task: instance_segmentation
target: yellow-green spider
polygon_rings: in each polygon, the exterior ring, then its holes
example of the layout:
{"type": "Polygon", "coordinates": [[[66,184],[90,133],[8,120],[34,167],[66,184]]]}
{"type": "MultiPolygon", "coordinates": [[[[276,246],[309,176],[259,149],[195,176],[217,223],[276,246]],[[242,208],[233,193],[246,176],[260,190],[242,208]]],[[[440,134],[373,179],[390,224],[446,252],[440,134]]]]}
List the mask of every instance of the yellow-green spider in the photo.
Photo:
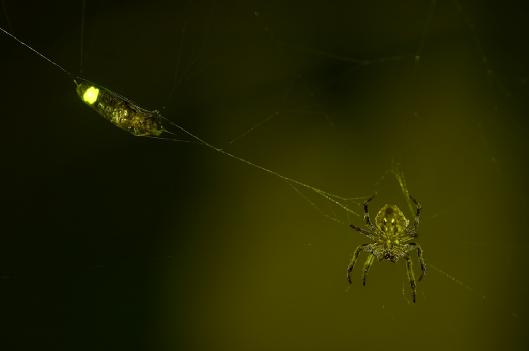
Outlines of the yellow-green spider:
{"type": "Polygon", "coordinates": [[[395,205],[390,205],[386,204],[377,212],[374,225],[371,221],[368,208],[369,202],[375,197],[373,196],[363,203],[365,228],[361,228],[352,224],[349,226],[353,229],[365,235],[374,242],[360,245],[355,250],[352,258],[347,268],[347,280],[351,285],[351,279],[350,274],[353,269],[359,255],[362,251],[367,252],[368,256],[364,264],[362,276],[362,282],[365,287],[368,272],[376,257],[379,261],[386,260],[394,263],[402,258],[406,259],[407,274],[411,290],[412,300],[415,304],[416,298],[416,283],[410,255],[412,251],[416,250],[421,269],[421,274],[418,280],[421,281],[426,272],[426,266],[423,257],[423,251],[420,245],[412,241],[418,236],[417,232],[422,207],[416,199],[410,195],[410,197],[416,208],[416,213],[414,221],[411,225],[408,220],[400,209],[395,205]]]}

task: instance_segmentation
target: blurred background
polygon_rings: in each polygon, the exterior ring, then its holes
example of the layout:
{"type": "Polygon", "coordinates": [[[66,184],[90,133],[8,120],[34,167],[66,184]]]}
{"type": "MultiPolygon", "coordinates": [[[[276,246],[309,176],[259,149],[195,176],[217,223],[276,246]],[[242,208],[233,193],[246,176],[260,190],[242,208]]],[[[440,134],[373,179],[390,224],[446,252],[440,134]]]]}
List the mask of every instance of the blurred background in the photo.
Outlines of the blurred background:
{"type": "MultiPolygon", "coordinates": [[[[348,286],[344,273],[354,249],[367,240],[346,226],[363,220],[301,186],[301,195],[281,179],[198,145],[135,138],[110,124],[80,102],[67,76],[5,35],[0,35],[1,161],[1,196],[0,289],[3,350],[332,350],[381,349],[468,350],[527,349],[526,327],[528,322],[527,225],[527,84],[529,59],[527,9],[517,1],[438,0],[316,1],[96,1],[80,1],[2,1],[0,25],[67,69],[122,94],[148,109],[159,109],[168,118],[215,145],[286,176],[345,197],[378,194],[371,206],[371,216],[386,203],[395,203],[413,218],[392,171],[402,170],[409,190],[424,206],[419,238],[430,272],[418,286],[417,303],[411,304],[404,263],[375,262],[364,288],[358,266],[353,272],[353,284],[348,286]]],[[[346,205],[359,214],[358,200],[346,205]]]]}

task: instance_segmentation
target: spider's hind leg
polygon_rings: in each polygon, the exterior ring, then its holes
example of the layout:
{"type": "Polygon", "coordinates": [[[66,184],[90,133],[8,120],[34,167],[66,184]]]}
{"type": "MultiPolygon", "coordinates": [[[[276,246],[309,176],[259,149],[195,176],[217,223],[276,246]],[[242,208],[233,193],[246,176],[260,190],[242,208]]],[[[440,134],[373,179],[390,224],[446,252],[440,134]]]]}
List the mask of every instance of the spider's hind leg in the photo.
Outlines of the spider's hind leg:
{"type": "Polygon", "coordinates": [[[411,195],[409,195],[409,197],[412,201],[414,204],[416,208],[416,212],[414,222],[414,230],[416,231],[419,225],[422,208],[421,204],[411,195]]]}
{"type": "Polygon", "coordinates": [[[374,261],[375,256],[371,253],[366,260],[364,264],[363,270],[362,281],[363,286],[367,285],[366,284],[366,279],[369,271],[374,261]]]}
{"type": "Polygon", "coordinates": [[[411,243],[408,245],[412,245],[417,251],[417,253],[418,259],[420,264],[421,274],[418,279],[419,282],[423,279],[427,272],[427,268],[424,260],[422,247],[419,244],[415,243],[411,243]]]}
{"type": "Polygon", "coordinates": [[[406,255],[406,264],[408,279],[410,284],[412,299],[413,303],[417,302],[416,301],[416,283],[412,265],[412,263],[411,259],[409,255],[406,255]]]}
{"type": "Polygon", "coordinates": [[[356,248],[352,258],[347,268],[347,279],[349,284],[352,284],[351,278],[350,276],[351,272],[353,269],[359,255],[364,249],[365,251],[366,246],[370,244],[362,244],[356,248]]]}

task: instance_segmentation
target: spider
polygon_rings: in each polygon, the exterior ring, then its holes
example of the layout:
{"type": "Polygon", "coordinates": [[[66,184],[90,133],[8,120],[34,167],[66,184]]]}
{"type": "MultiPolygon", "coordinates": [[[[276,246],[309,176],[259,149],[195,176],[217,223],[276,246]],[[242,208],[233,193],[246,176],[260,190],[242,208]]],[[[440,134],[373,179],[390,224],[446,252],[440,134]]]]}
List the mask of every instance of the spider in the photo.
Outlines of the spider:
{"type": "Polygon", "coordinates": [[[377,213],[374,224],[371,221],[368,208],[369,202],[375,197],[373,196],[364,202],[364,221],[367,228],[361,228],[353,224],[350,225],[351,228],[365,235],[374,242],[359,245],[354,252],[353,256],[347,268],[347,281],[352,284],[350,274],[353,269],[359,255],[363,251],[369,254],[364,264],[362,276],[362,282],[364,287],[368,273],[376,257],[379,261],[386,260],[394,263],[402,258],[406,259],[407,274],[411,289],[412,300],[415,304],[416,296],[416,283],[410,255],[411,251],[416,250],[421,269],[421,274],[418,280],[421,281],[426,273],[426,266],[423,257],[423,251],[420,245],[411,241],[418,236],[417,231],[422,207],[416,199],[410,195],[409,197],[416,207],[416,212],[413,224],[410,224],[408,220],[400,209],[395,205],[391,205],[385,204],[377,213]]]}

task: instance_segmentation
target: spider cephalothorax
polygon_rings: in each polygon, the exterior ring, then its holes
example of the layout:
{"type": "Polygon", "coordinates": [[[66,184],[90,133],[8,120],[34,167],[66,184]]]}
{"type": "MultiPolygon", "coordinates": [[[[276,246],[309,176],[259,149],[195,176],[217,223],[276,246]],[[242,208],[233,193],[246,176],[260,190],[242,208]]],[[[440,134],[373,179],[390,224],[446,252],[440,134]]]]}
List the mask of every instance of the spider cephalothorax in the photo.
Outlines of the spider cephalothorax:
{"type": "Polygon", "coordinates": [[[411,258],[408,253],[416,249],[421,268],[420,282],[426,272],[426,267],[424,262],[420,245],[414,242],[410,242],[417,236],[417,230],[419,223],[421,210],[421,206],[411,195],[410,198],[416,206],[416,213],[414,221],[412,225],[400,209],[395,205],[385,205],[377,212],[374,225],[371,221],[368,209],[368,204],[374,198],[372,197],[364,203],[364,221],[367,228],[361,228],[351,224],[351,227],[367,236],[373,242],[359,245],[354,253],[350,263],[347,269],[347,278],[349,283],[351,283],[350,274],[361,251],[369,253],[364,265],[362,278],[364,287],[365,286],[367,274],[376,257],[379,261],[384,260],[395,262],[402,258],[406,258],[408,278],[410,282],[413,303],[415,301],[416,291],[416,287],[411,258]]]}

